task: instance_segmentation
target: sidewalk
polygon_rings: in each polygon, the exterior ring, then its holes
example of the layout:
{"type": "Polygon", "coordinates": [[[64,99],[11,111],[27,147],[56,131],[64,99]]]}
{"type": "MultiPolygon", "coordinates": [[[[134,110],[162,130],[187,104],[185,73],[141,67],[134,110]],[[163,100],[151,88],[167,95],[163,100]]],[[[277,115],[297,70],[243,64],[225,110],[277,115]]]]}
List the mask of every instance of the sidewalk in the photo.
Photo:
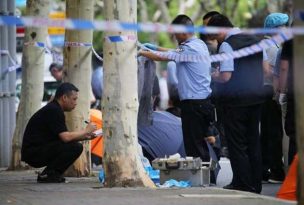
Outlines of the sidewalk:
{"type": "Polygon", "coordinates": [[[75,204],[98,205],[102,204],[109,205],[162,205],[166,204],[185,205],[193,205],[197,204],[204,205],[259,205],[281,205],[296,204],[286,201],[278,200],[274,198],[245,192],[231,191],[213,187],[203,188],[171,189],[158,189],[136,188],[102,188],[96,177],[84,178],[67,178],[70,183],[62,184],[40,184],[36,183],[36,175],[33,170],[27,171],[2,171],[0,173],[0,205],[11,204],[60,205],[77,205],[75,204]]]}

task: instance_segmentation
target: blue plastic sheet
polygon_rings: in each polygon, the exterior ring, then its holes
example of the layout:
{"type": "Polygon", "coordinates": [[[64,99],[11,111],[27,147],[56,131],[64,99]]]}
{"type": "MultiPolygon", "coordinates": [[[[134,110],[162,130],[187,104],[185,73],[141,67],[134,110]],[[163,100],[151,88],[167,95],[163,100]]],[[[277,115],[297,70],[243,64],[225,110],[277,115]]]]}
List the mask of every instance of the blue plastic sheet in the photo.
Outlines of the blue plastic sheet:
{"type": "Polygon", "coordinates": [[[99,181],[102,183],[104,183],[105,179],[105,174],[103,169],[101,169],[99,173],[99,181]]]}
{"type": "Polygon", "coordinates": [[[189,181],[177,181],[173,179],[171,179],[167,181],[162,185],[159,185],[159,187],[164,188],[177,187],[182,188],[191,187],[191,182],[189,181]]]}
{"type": "Polygon", "coordinates": [[[151,179],[156,185],[160,183],[160,171],[158,170],[154,170],[151,166],[149,167],[145,167],[145,169],[147,173],[151,179]]]}

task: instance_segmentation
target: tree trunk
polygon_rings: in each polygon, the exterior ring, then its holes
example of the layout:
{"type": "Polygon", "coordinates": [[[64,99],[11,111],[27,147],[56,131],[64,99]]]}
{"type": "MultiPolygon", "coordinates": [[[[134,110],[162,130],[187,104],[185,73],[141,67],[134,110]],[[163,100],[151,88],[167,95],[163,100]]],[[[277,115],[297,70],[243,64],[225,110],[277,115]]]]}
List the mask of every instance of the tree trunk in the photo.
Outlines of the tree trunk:
{"type": "Polygon", "coordinates": [[[191,18],[193,21],[194,22],[198,21],[200,18],[200,25],[202,25],[202,20],[203,22],[202,18],[205,13],[207,13],[207,8],[206,10],[205,2],[201,1],[200,0],[199,5],[196,10],[191,17],[191,18]]]}
{"type": "MultiPolygon", "coordinates": [[[[104,164],[106,186],[110,187],[143,186],[154,187],[153,183],[144,171],[138,152],[137,125],[138,100],[137,87],[137,56],[136,41],[129,41],[113,43],[106,40],[104,42],[104,92],[102,109],[103,111],[104,147],[104,156],[103,160],[104,164]]],[[[105,14],[106,20],[116,20],[133,23],[137,23],[137,0],[124,1],[116,0],[105,0],[105,14]]],[[[108,36],[119,35],[129,35],[137,37],[136,31],[122,31],[120,32],[105,32],[105,40],[108,36]]]]}
{"type": "MultiPolygon", "coordinates": [[[[68,129],[72,131],[81,129],[85,126],[84,121],[89,119],[89,115],[91,86],[91,46],[74,46],[66,45],[64,49],[64,81],[73,83],[79,90],[78,106],[71,112],[66,114],[66,120],[68,129]]],[[[94,9],[93,11],[94,0],[66,0],[66,8],[67,18],[81,19],[93,21],[94,9]]],[[[83,141],[84,151],[74,164],[66,171],[65,176],[87,176],[91,173],[90,148],[90,141],[83,141]]],[[[71,42],[86,43],[92,43],[93,30],[66,30],[65,35],[65,43],[71,42]]]]}
{"type": "MultiPolygon", "coordinates": [[[[294,46],[293,55],[294,53],[294,78],[295,100],[296,111],[295,113],[297,146],[298,150],[299,161],[298,170],[297,193],[298,205],[304,205],[304,127],[303,123],[304,119],[304,81],[303,83],[304,69],[303,71],[304,60],[302,56],[303,51],[304,39],[303,35],[298,35],[300,36],[295,36],[293,44],[294,46]]],[[[300,11],[304,9],[304,4],[303,0],[294,0],[294,8],[296,8],[300,11]]],[[[296,19],[295,26],[299,26],[299,27],[304,25],[303,21],[296,19]]]]}
{"type": "Polygon", "coordinates": [[[171,23],[171,20],[168,8],[166,4],[166,0],[154,0],[154,1],[156,5],[159,9],[161,11],[161,15],[164,22],[164,23],[169,24],[171,23]]]}
{"type": "Polygon", "coordinates": [[[140,11],[141,22],[142,22],[146,23],[148,20],[148,12],[147,5],[145,1],[146,0],[139,0],[140,6],[139,13],[140,11]]]}
{"type": "MultiPolygon", "coordinates": [[[[26,45],[23,47],[22,66],[22,82],[21,97],[19,106],[18,110],[16,127],[13,138],[12,151],[12,157],[11,162],[10,169],[24,168],[24,164],[21,161],[21,147],[23,135],[26,126],[30,118],[41,106],[42,101],[44,84],[43,79],[44,65],[44,61],[45,53],[44,48],[38,47],[31,45],[26,45]]],[[[27,0],[26,11],[26,15],[30,16],[47,18],[49,11],[50,0],[27,0]]],[[[43,27],[36,28],[26,27],[25,32],[24,43],[33,42],[45,42],[47,34],[47,27],[43,27]]]]}
{"type": "Polygon", "coordinates": [[[267,6],[269,13],[280,12],[281,12],[281,4],[282,0],[268,0],[267,5],[267,6]]]}

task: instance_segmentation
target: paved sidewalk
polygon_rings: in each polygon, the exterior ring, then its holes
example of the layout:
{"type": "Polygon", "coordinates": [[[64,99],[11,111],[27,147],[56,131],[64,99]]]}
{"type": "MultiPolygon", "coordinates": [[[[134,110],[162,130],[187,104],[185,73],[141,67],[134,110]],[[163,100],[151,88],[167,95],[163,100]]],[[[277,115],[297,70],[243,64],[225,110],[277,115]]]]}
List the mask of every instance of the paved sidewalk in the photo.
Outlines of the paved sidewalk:
{"type": "Polygon", "coordinates": [[[162,205],[166,204],[183,205],[231,205],[279,205],[296,204],[286,201],[278,200],[274,198],[250,193],[234,191],[224,190],[220,188],[214,188],[210,187],[206,188],[168,189],[127,188],[102,188],[96,177],[84,178],[67,178],[70,183],[62,184],[40,184],[36,183],[36,175],[33,170],[28,171],[0,171],[0,205],[12,204],[58,205],[77,205],[75,204],[98,205],[102,204],[109,205],[162,205]]]}

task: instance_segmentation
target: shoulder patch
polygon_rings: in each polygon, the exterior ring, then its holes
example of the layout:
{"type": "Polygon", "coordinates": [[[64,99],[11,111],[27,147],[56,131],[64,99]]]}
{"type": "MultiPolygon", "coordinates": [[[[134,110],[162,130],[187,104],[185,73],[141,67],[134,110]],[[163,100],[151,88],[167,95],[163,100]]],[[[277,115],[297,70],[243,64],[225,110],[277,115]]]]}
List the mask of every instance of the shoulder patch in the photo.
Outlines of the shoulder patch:
{"type": "Polygon", "coordinates": [[[179,52],[181,52],[185,50],[182,48],[178,48],[174,51],[179,52]]]}

